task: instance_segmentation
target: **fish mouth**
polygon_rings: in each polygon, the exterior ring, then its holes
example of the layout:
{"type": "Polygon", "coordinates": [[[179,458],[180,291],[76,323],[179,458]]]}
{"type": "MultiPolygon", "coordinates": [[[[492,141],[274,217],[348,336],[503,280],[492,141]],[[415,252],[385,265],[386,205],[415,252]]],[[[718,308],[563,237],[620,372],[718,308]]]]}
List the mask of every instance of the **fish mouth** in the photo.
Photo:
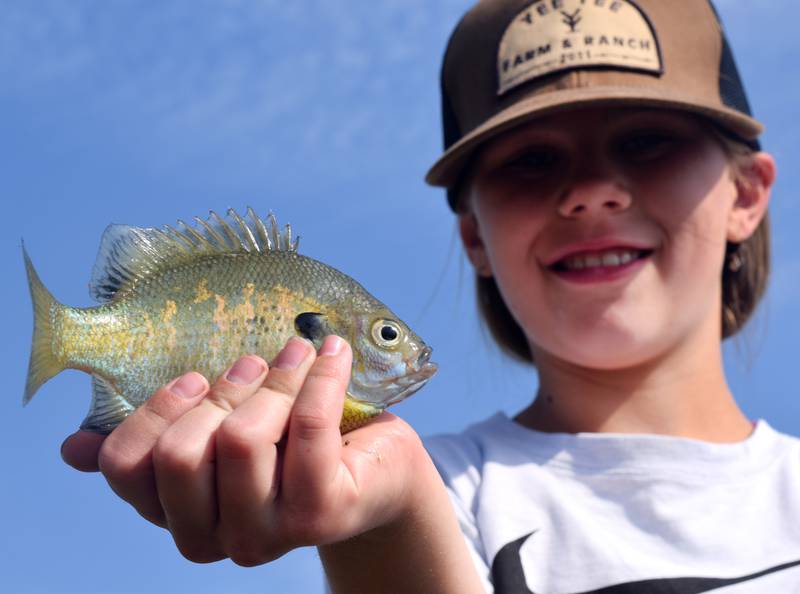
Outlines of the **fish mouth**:
{"type": "Polygon", "coordinates": [[[432,353],[432,348],[428,346],[424,346],[421,352],[416,361],[416,366],[423,367],[428,364],[432,353]]]}
{"type": "Polygon", "coordinates": [[[397,403],[410,396],[424,386],[433,376],[437,372],[438,368],[437,364],[426,360],[416,371],[396,379],[391,382],[395,385],[401,387],[401,390],[392,396],[384,405],[387,406],[397,403]]]}
{"type": "Polygon", "coordinates": [[[368,385],[361,384],[355,378],[351,378],[351,384],[348,390],[348,395],[356,401],[381,409],[397,403],[412,395],[426,384],[438,370],[438,365],[430,360],[432,349],[426,345],[414,360],[405,362],[406,372],[401,375],[390,377],[376,384],[368,385]]]}

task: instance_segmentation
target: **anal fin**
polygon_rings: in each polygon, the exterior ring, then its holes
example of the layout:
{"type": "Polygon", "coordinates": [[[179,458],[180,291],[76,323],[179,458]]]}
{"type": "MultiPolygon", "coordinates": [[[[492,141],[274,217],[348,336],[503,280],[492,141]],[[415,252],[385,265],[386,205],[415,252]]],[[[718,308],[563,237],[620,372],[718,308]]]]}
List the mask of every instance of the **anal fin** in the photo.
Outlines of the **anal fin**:
{"type": "Polygon", "coordinates": [[[93,391],[92,401],[90,409],[80,428],[86,431],[104,434],[108,434],[131,413],[135,410],[108,380],[94,374],[92,383],[93,391]]]}

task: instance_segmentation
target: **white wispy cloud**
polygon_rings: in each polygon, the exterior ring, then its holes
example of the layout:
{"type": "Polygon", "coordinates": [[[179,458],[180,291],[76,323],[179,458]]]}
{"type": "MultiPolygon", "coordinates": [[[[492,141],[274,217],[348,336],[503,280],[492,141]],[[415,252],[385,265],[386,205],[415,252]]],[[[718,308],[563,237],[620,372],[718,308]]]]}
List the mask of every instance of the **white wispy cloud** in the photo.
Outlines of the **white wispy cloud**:
{"type": "MultiPolygon", "coordinates": [[[[198,0],[190,4],[177,0],[146,3],[130,0],[98,3],[85,0],[5,0],[0,25],[0,94],[24,101],[31,98],[57,103],[60,97],[80,97],[80,116],[99,123],[126,142],[148,144],[155,166],[170,167],[175,159],[227,161],[232,175],[258,170],[270,163],[307,163],[331,176],[356,175],[358,160],[382,155],[387,162],[396,148],[419,158],[419,174],[439,149],[438,78],[440,53],[452,26],[470,3],[464,0],[385,0],[381,2],[354,0],[345,5],[318,0],[299,3],[271,0],[198,0]],[[427,152],[427,160],[420,157],[420,146],[427,152]]],[[[793,35],[794,19],[785,18],[786,10],[799,10],[790,0],[763,2],[724,0],[718,3],[749,84],[755,70],[777,63],[778,47],[798,47],[793,35]],[[753,14],[760,15],[758,36],[750,34],[753,14]],[[756,50],[769,57],[757,62],[750,59],[756,50]]],[[[773,110],[763,99],[755,104],[773,110]]],[[[750,93],[758,99],[759,87],[750,93]]]]}
{"type": "MultiPolygon", "coordinates": [[[[392,121],[383,110],[397,100],[405,102],[404,111],[415,110],[409,88],[428,88],[433,98],[438,57],[422,54],[431,36],[443,37],[453,19],[435,19],[425,0],[408,0],[378,3],[358,2],[345,6],[327,2],[291,2],[227,0],[223,2],[200,1],[188,6],[176,0],[145,4],[128,0],[106,3],[45,0],[32,4],[20,0],[5,3],[0,28],[0,73],[10,82],[0,93],[24,96],[31,93],[64,92],[72,86],[92,86],[92,105],[85,106],[108,121],[143,120],[161,129],[165,139],[181,139],[195,145],[206,135],[229,142],[246,143],[275,134],[274,124],[293,117],[303,124],[300,136],[312,148],[323,147],[337,152],[353,146],[365,131],[380,125],[402,142],[415,128],[413,122],[392,121]],[[409,63],[429,64],[425,74],[410,80],[399,80],[394,73],[408,70],[409,63]]],[[[464,3],[452,2],[440,10],[457,14],[464,3]]],[[[419,104],[419,115],[432,112],[430,104],[419,104]]],[[[288,138],[273,138],[274,145],[288,138]]]]}

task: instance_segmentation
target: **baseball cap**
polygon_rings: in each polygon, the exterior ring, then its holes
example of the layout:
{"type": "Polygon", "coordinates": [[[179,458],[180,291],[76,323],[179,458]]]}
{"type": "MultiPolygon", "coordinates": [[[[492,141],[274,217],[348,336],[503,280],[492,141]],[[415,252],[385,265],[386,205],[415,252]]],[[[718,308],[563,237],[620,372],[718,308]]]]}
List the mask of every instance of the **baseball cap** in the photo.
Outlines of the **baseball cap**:
{"type": "MultiPolygon", "coordinates": [[[[445,151],[426,174],[426,182],[453,190],[475,149],[498,134],[541,115],[584,106],[633,106],[675,109],[701,114],[717,123],[725,131],[755,147],[763,126],[754,119],[729,45],[713,5],[706,0],[481,0],[463,16],[449,39],[441,71],[442,110],[445,151]]],[[[454,209],[454,193],[450,190],[447,200],[454,209]]]]}

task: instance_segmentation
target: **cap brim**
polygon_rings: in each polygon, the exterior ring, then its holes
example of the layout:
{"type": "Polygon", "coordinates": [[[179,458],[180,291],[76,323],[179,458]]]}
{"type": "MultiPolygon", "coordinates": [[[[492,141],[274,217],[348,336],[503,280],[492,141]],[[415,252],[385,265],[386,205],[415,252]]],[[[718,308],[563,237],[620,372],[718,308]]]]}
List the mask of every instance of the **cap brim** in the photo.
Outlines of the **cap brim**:
{"type": "Polygon", "coordinates": [[[695,97],[677,94],[671,95],[661,90],[631,87],[592,86],[588,87],[568,89],[546,94],[537,94],[517,102],[489,119],[456,142],[437,160],[427,173],[425,180],[430,185],[451,188],[457,182],[469,158],[478,146],[490,139],[520,124],[544,115],[585,106],[611,106],[615,105],[675,109],[699,114],[714,120],[744,140],[755,140],[763,131],[763,125],[756,120],[740,112],[718,104],[710,104],[695,97]]]}

